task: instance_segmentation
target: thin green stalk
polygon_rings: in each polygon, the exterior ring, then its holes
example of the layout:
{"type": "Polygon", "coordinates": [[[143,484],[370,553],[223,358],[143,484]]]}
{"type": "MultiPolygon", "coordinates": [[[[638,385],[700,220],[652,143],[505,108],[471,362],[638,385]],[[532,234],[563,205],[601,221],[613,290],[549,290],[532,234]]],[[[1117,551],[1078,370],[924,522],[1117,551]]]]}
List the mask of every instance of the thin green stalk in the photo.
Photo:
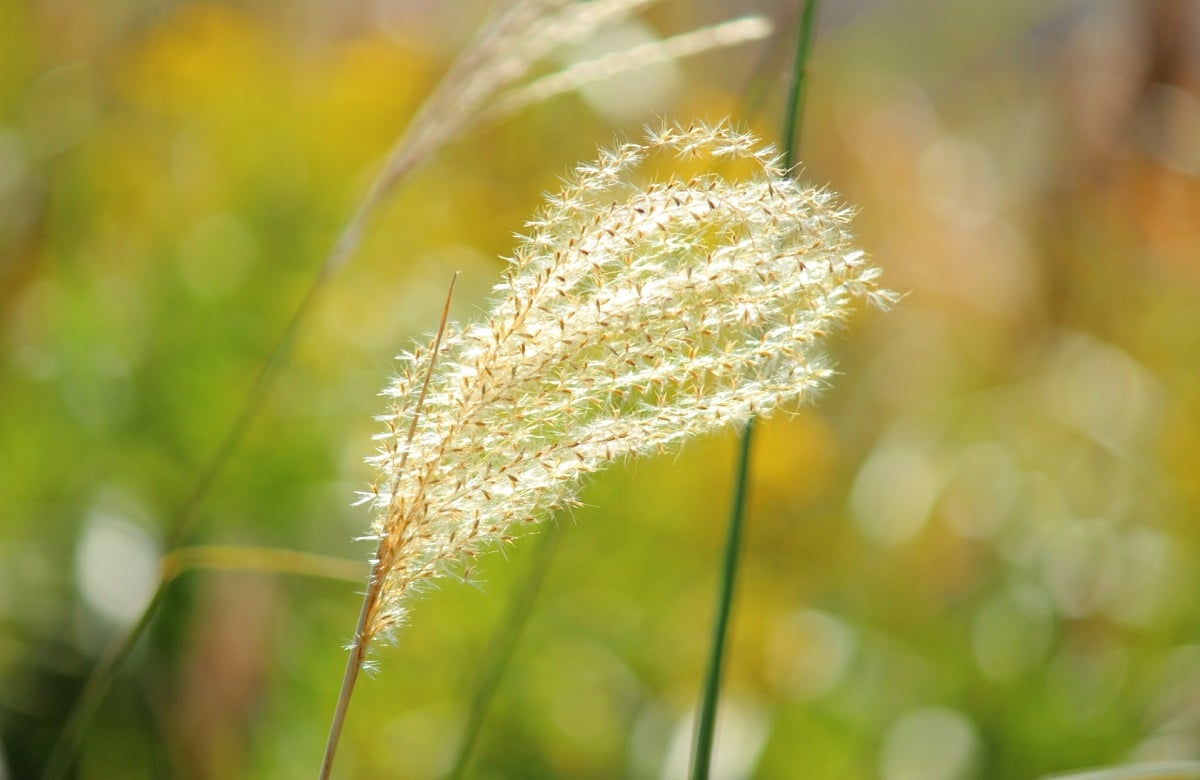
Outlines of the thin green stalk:
{"type": "Polygon", "coordinates": [[[801,125],[803,110],[803,99],[807,81],[807,66],[815,23],[817,0],[806,0],[798,28],[795,55],[782,136],[784,157],[784,167],[790,171],[795,162],[795,157],[800,144],[797,134],[801,125]]]}
{"type": "Polygon", "coordinates": [[[137,622],[122,636],[108,647],[104,655],[100,657],[68,714],[58,738],[50,754],[42,774],[43,780],[58,780],[66,776],[84,732],[115,678],[115,673],[137,644],[165,598],[168,580],[160,579],[157,589],[137,622]]]}
{"type": "MultiPolygon", "coordinates": [[[[690,775],[691,780],[705,780],[709,777],[721,680],[740,551],[744,529],[744,521],[754,423],[751,417],[742,433],[735,472],[735,486],[718,587],[718,596],[708,666],[704,680],[701,701],[697,719],[690,775]]],[[[800,124],[807,62],[811,44],[817,0],[806,0],[797,29],[796,51],[783,129],[784,167],[790,171],[794,164],[798,142],[796,137],[800,124]]]]}
{"type": "Polygon", "coordinates": [[[561,533],[561,523],[551,522],[548,528],[538,535],[538,543],[521,581],[517,586],[508,605],[508,612],[498,626],[482,656],[485,665],[479,674],[453,768],[447,775],[447,780],[458,780],[462,777],[471,758],[493,697],[508,667],[523,629],[547,573],[561,533]]]}
{"type": "Polygon", "coordinates": [[[708,670],[705,677],[701,703],[697,721],[695,745],[690,776],[693,780],[704,780],[709,776],[721,674],[732,606],[738,561],[744,527],[744,517],[754,422],[752,418],[743,429],[737,458],[735,488],[718,586],[718,605],[713,631],[708,670]]]}

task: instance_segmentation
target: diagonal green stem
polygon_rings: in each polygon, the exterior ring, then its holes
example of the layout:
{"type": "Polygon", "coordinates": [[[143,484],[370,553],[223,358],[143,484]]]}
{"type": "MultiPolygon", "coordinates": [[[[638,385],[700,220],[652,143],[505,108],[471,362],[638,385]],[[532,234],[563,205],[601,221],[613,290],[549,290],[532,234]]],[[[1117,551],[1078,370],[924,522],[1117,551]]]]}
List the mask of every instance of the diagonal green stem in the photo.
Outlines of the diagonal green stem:
{"type": "Polygon", "coordinates": [[[705,780],[709,776],[719,691],[739,556],[744,526],[744,516],[754,422],[752,418],[747,423],[741,436],[736,469],[735,489],[721,567],[721,574],[718,586],[718,604],[711,645],[708,671],[706,675],[697,722],[694,751],[690,776],[693,780],[705,780]]]}
{"type": "Polygon", "coordinates": [[[491,639],[487,649],[482,656],[484,667],[478,678],[453,769],[447,774],[447,780],[458,780],[462,778],[474,751],[487,711],[512,658],[522,631],[532,610],[533,604],[544,580],[562,531],[560,522],[551,522],[548,527],[538,535],[538,545],[529,564],[508,605],[508,612],[491,639]]]}
{"type": "Polygon", "coordinates": [[[807,80],[807,67],[815,22],[817,0],[806,0],[798,28],[795,55],[782,136],[785,168],[790,171],[795,162],[796,153],[799,147],[798,133],[804,108],[803,101],[807,80]]]}
{"type": "MultiPolygon", "coordinates": [[[[751,417],[742,432],[735,474],[735,486],[718,587],[717,606],[712,635],[708,667],[705,676],[696,727],[690,775],[691,780],[707,780],[710,772],[720,687],[740,551],[744,529],[744,521],[754,423],[751,417]]],[[[795,163],[795,154],[798,143],[796,137],[800,122],[807,60],[811,45],[817,0],[806,0],[797,30],[796,51],[783,129],[784,165],[789,172],[795,163]]]]}
{"type": "Polygon", "coordinates": [[[169,581],[162,577],[155,592],[136,623],[106,649],[105,654],[100,657],[70,710],[42,773],[43,780],[57,780],[66,776],[83,734],[96,710],[111,686],[116,672],[135,647],[156,614],[164,599],[169,581]]]}

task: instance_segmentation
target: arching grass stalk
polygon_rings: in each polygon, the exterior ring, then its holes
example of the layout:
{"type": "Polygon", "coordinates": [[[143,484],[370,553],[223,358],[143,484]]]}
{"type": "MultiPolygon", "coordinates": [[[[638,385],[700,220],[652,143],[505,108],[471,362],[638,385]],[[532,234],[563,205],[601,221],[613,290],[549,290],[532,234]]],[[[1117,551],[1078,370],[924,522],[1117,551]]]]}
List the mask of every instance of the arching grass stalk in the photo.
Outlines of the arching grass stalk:
{"type": "MultiPolygon", "coordinates": [[[[729,522],[719,575],[717,603],[709,659],[696,721],[690,777],[694,780],[707,780],[710,770],[721,681],[743,533],[755,418],[750,417],[742,430],[735,469],[734,492],[731,505],[729,522]]],[[[797,29],[796,48],[782,136],[784,169],[790,173],[793,169],[803,101],[806,67],[814,25],[817,0],[806,0],[797,29]]]]}

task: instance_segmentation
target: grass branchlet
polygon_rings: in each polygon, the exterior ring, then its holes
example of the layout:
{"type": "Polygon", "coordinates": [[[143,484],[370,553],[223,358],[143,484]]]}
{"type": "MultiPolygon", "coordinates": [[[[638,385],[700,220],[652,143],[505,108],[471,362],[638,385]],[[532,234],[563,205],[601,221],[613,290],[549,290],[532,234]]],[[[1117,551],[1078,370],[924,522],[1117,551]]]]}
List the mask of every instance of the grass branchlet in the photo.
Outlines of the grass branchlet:
{"type": "Polygon", "coordinates": [[[549,200],[514,255],[500,298],[485,323],[447,326],[436,368],[430,371],[433,349],[419,349],[401,357],[402,372],[383,392],[390,401],[374,462],[382,479],[364,498],[377,509],[371,535],[380,542],[375,570],[383,589],[364,639],[387,632],[404,620],[408,594],[433,578],[461,567],[490,542],[508,542],[515,526],[535,522],[572,503],[581,477],[625,456],[656,452],[794,401],[821,383],[830,373],[818,348],[823,336],[845,318],[855,297],[886,305],[892,296],[875,285],[878,272],[851,243],[848,212],[827,192],[798,186],[775,167],[775,151],[726,126],[662,127],[641,143],[625,143],[576,168],[560,193],[549,200]],[[757,172],[736,181],[711,173],[641,185],[634,176],[647,157],[664,151],[686,158],[748,160],[757,172]],[[430,384],[411,437],[408,431],[427,376],[430,384]]]}
{"type": "Polygon", "coordinates": [[[442,574],[470,572],[471,560],[486,547],[511,541],[517,529],[574,504],[581,478],[625,457],[657,452],[802,399],[831,374],[819,348],[826,334],[843,322],[856,298],[887,306],[895,296],[877,285],[878,270],[853,246],[848,224],[851,214],[824,190],[801,187],[783,174],[774,150],[728,125],[663,126],[639,142],[622,143],[575,169],[532,222],[514,255],[490,317],[474,325],[446,324],[432,345],[400,356],[401,372],[383,391],[389,402],[373,459],[381,478],[362,498],[376,509],[370,535],[378,544],[352,657],[363,659],[367,645],[404,623],[411,595],[442,574]],[[675,156],[702,173],[657,181],[640,174],[661,155],[675,156]],[[718,167],[750,171],[729,179],[713,171],[718,167]]]}

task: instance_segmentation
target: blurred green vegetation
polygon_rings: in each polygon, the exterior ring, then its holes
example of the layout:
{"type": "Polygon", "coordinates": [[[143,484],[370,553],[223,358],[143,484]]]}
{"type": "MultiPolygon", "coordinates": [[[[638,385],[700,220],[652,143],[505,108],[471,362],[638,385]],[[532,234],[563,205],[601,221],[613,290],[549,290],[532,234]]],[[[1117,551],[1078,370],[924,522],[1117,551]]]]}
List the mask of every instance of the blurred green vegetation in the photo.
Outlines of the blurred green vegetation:
{"type": "MultiPolygon", "coordinates": [[[[748,537],[718,741],[717,776],[768,778],[1022,778],[1098,764],[1200,757],[1200,54],[1200,8],[1186,0],[1108,2],[833,2],[822,8],[804,128],[805,179],[829,185],[858,207],[861,241],[908,297],[892,314],[865,313],[834,345],[841,375],[815,407],[759,426],[748,537]]],[[[0,3],[0,777],[35,777],[97,655],[136,618],[155,581],[161,545],[379,161],[482,14],[477,3],[0,3]]],[[[371,475],[363,464],[391,354],[434,326],[451,272],[462,271],[451,315],[468,319],[483,309],[515,232],[567,166],[658,116],[744,117],[743,94],[781,93],[786,58],[745,48],[680,64],[669,98],[615,119],[575,94],[454,143],[387,201],[360,253],[325,286],[241,445],[198,507],[189,543],[273,545],[367,562],[367,514],[348,503],[371,475]]],[[[484,727],[471,777],[680,778],[704,661],[735,446],[733,434],[599,476],[566,526],[528,625],[484,727]]],[[[185,573],[86,732],[77,777],[295,777],[315,774],[357,610],[359,585],[271,573],[185,573]]],[[[431,778],[448,769],[487,644],[533,545],[484,560],[481,591],[450,582],[426,599],[355,695],[338,760],[339,777],[431,778]]],[[[665,3],[648,17],[650,29],[672,33],[744,11],[739,5],[665,3]]],[[[773,97],[751,123],[770,138],[780,109],[773,97]]],[[[795,9],[762,5],[784,27],[795,9]]],[[[641,79],[629,76],[626,99],[636,105],[641,79]]]]}

